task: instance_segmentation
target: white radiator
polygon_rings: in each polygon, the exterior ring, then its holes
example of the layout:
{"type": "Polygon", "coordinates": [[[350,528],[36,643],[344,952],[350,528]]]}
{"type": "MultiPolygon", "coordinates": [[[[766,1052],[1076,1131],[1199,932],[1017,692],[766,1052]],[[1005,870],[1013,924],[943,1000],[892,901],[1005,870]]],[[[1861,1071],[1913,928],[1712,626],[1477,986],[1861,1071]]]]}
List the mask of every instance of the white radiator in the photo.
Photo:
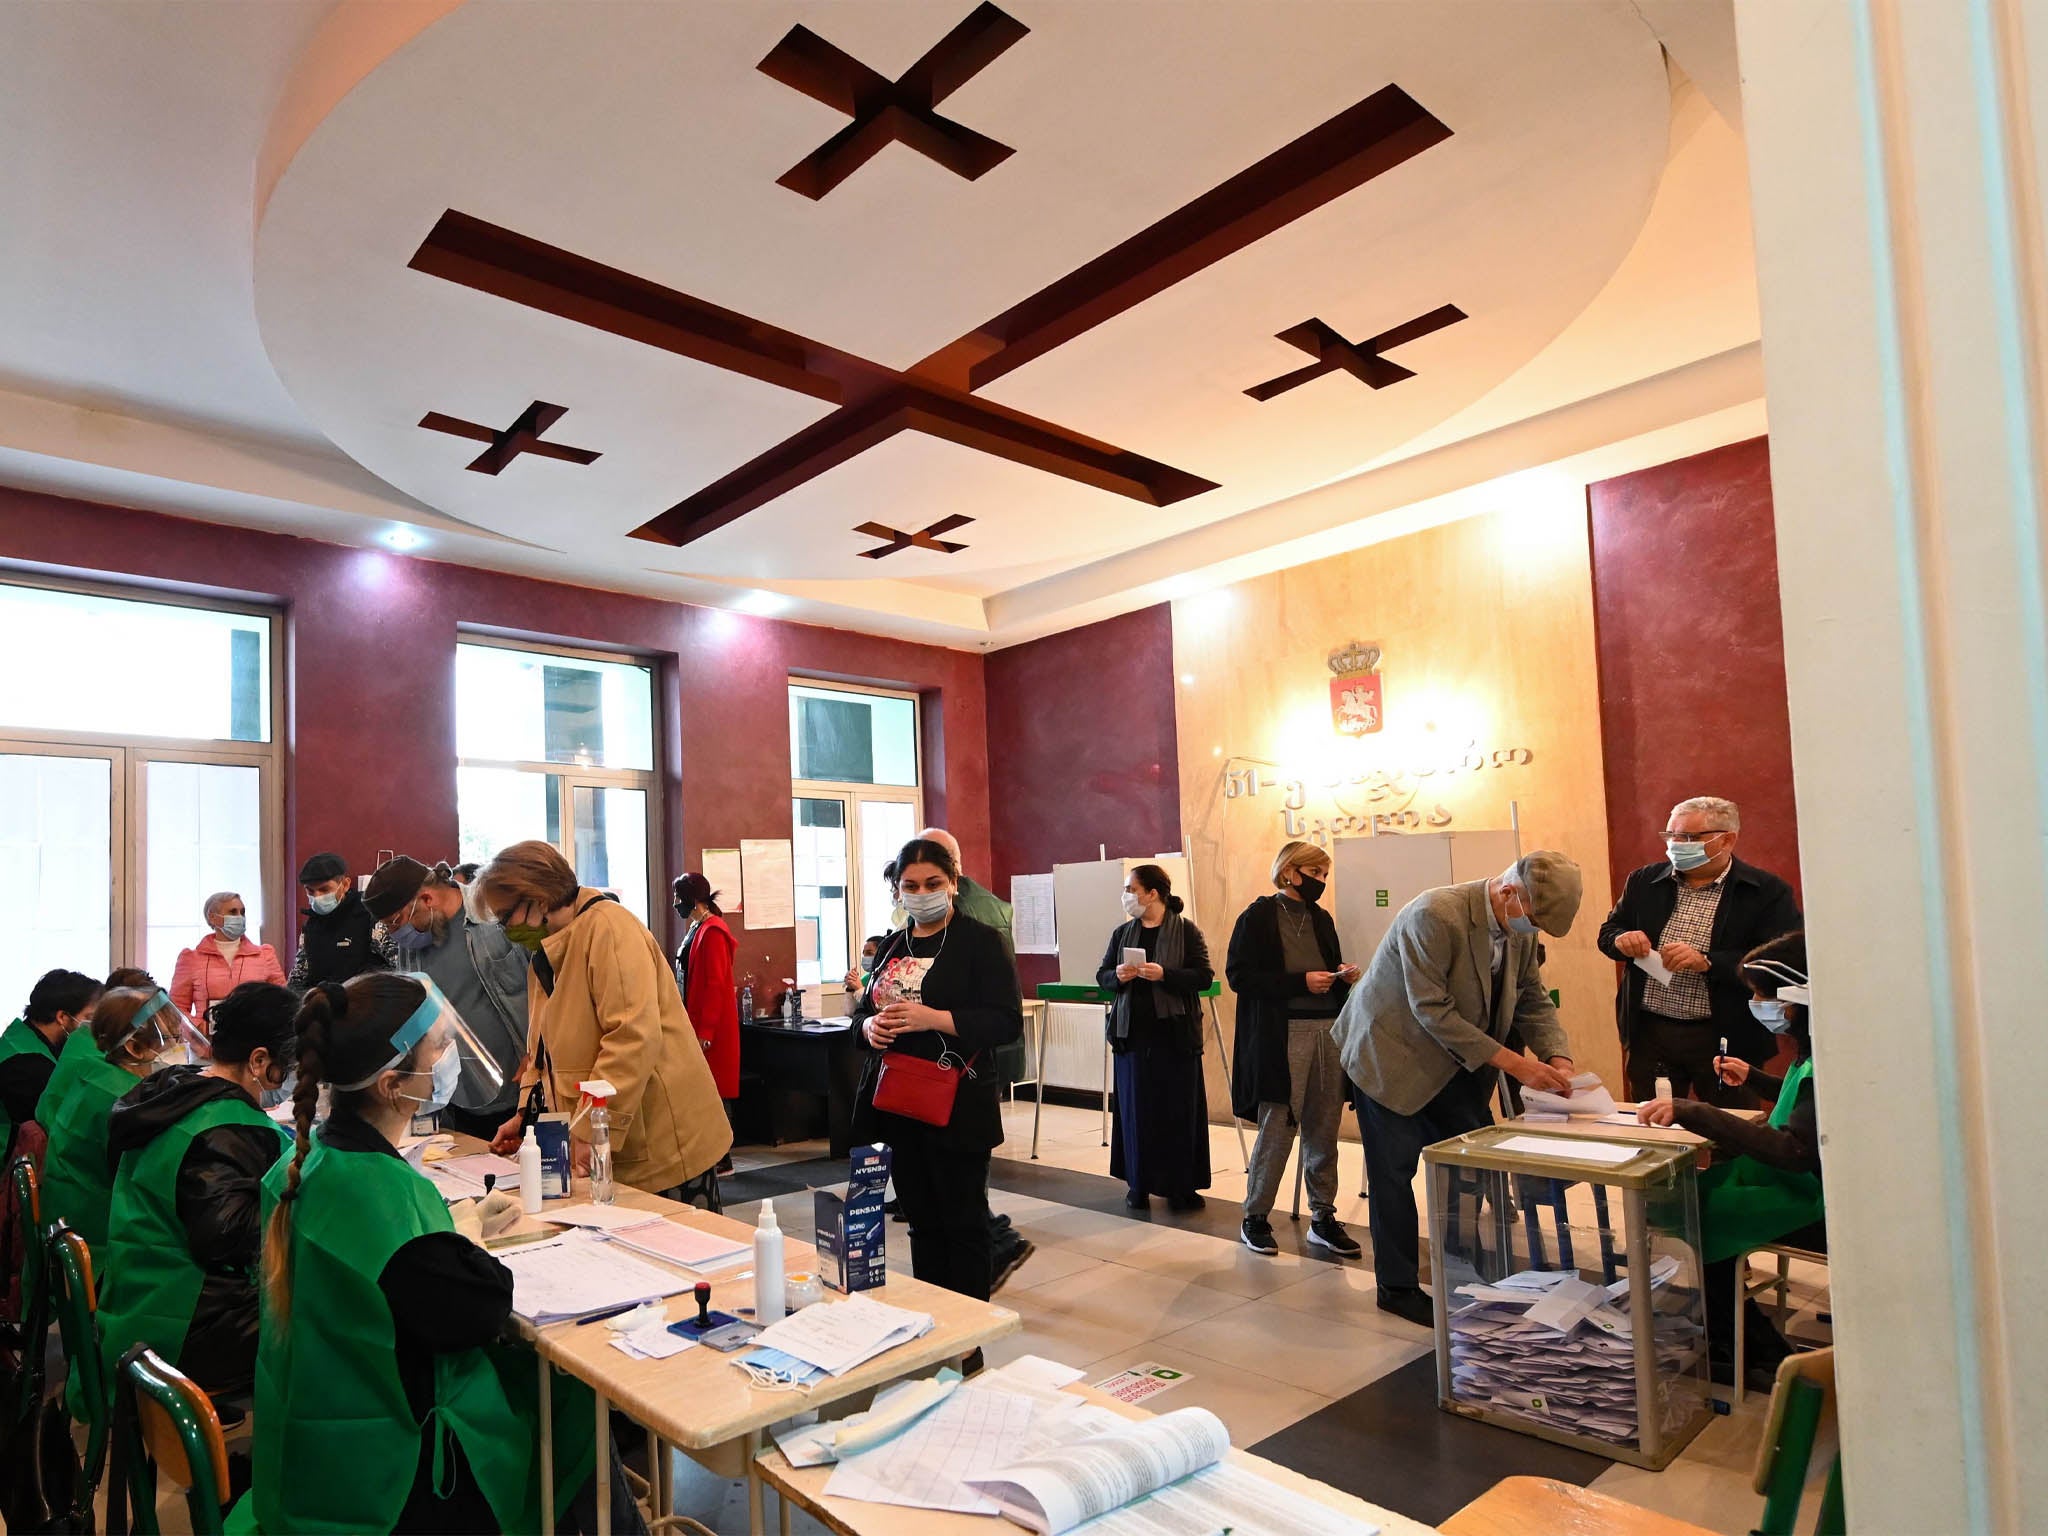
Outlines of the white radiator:
{"type": "Polygon", "coordinates": [[[1056,1002],[1047,1004],[1044,1075],[1048,1087],[1080,1090],[1096,1094],[1104,1092],[1104,1010],[1100,1005],[1056,1002]]]}

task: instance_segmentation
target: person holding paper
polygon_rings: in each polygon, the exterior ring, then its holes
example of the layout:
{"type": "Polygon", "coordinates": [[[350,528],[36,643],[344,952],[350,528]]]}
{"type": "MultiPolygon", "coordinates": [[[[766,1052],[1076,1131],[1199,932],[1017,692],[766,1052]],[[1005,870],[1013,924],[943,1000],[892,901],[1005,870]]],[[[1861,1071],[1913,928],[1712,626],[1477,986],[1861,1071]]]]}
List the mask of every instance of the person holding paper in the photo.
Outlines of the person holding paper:
{"type": "MultiPolygon", "coordinates": [[[[1651,1126],[1677,1126],[1712,1140],[1718,1150],[1735,1153],[1699,1177],[1699,1192],[1710,1365],[1717,1382],[1733,1385],[1733,1333],[1737,1257],[1761,1244],[1782,1243],[1819,1252],[1827,1249],[1810,1027],[1811,993],[1804,932],[1790,932],[1754,949],[1739,964],[1751,993],[1750,1011],[1765,1030],[1793,1041],[1796,1061],[1782,1079],[1765,1073],[1738,1056],[1715,1057],[1713,1066],[1733,1107],[1770,1107],[1762,1123],[1690,1100],[1653,1100],[1639,1105],[1638,1119],[1651,1126]]],[[[1789,1347],[1754,1300],[1745,1299],[1745,1369],[1758,1390],[1765,1390],[1789,1347]]]]}
{"type": "Polygon", "coordinates": [[[853,1134],[857,1142],[885,1142],[893,1149],[893,1180],[910,1232],[913,1272],[917,1278],[983,1301],[989,1297],[994,1264],[986,1189],[990,1152],[1003,1141],[998,1081],[988,1053],[1022,1034],[1022,1007],[1015,967],[998,933],[955,908],[960,873],[950,850],[936,841],[919,838],[904,846],[897,859],[897,891],[911,922],[890,935],[852,1015],[868,1049],[855,1100],[853,1134]]]}
{"type": "Polygon", "coordinates": [[[1113,932],[1096,976],[1097,986],[1117,994],[1108,1021],[1115,1066],[1114,1122],[1110,1174],[1125,1179],[1127,1207],[1144,1210],[1153,1194],[1165,1197],[1172,1211],[1196,1211],[1206,1203],[1198,1192],[1210,1183],[1209,1139],[1203,1065],[1201,994],[1215,978],[1201,930],[1183,916],[1184,905],[1161,866],[1145,863],[1129,871],[1122,900],[1128,921],[1113,932]]]}
{"type": "MultiPolygon", "coordinates": [[[[511,1318],[513,1279],[506,1267],[476,1244],[481,1228],[473,1211],[465,1234],[432,1184],[396,1149],[414,1115],[438,1108],[452,1090],[465,1056],[479,1052],[437,989],[412,977],[380,971],[312,989],[297,1015],[296,1143],[265,1176],[261,1330],[256,1359],[252,1497],[258,1528],[274,1532],[527,1531],[539,1529],[537,1382],[527,1350],[499,1348],[511,1318]],[[329,1092],[328,1116],[315,1135],[314,1117],[323,1085],[329,1092]]],[[[594,1516],[591,1482],[594,1407],[588,1389],[558,1373],[553,1408],[558,1517],[566,1517],[577,1489],[594,1516]]],[[[614,1510],[630,1519],[631,1501],[614,1500],[614,1510]]]]}
{"type": "Polygon", "coordinates": [[[1294,840],[1278,850],[1269,874],[1275,893],[1256,898],[1237,919],[1227,951],[1226,976],[1237,997],[1232,1080],[1234,1114],[1258,1124],[1248,1172],[1240,1239],[1256,1253],[1278,1254],[1269,1218],[1299,1128],[1304,1176],[1313,1215],[1306,1241],[1344,1258],[1358,1258],[1362,1250],[1335,1215],[1338,1129],[1347,1088],[1328,1027],[1359,975],[1358,967],[1343,962],[1334,920],[1319,903],[1331,874],[1330,854],[1315,843],[1294,840]]]}
{"type": "Polygon", "coordinates": [[[1580,866],[1559,852],[1537,851],[1525,855],[1497,877],[1425,891],[1400,911],[1333,1028],[1337,1050],[1350,1077],[1364,1144],[1379,1308],[1427,1327],[1433,1323],[1430,1299],[1419,1289],[1419,1233],[1413,1183],[1422,1147],[1493,1123],[1490,1101],[1502,1070],[1531,1088],[1569,1095],[1572,1076],[1570,1045],[1542,976],[1540,932],[1558,938],[1568,933],[1581,902],[1580,866]],[[1530,1055],[1504,1044],[1511,1028],[1529,1043],[1530,1055]]]}
{"type": "Polygon", "coordinates": [[[1712,1069],[1719,1039],[1726,1037],[1731,1053],[1754,1066],[1770,1061],[1777,1044],[1749,1012],[1750,991],[1739,969],[1743,956],[1761,943],[1803,926],[1796,899],[1784,879],[1736,858],[1741,816],[1735,803],[1715,796],[1695,796],[1672,807],[1664,834],[1666,858],[1632,871],[1598,935],[1598,948],[1612,959],[1628,964],[1616,1003],[1631,1096],[1640,1102],[1653,1096],[1656,1077],[1669,1076],[1675,1093],[1721,1103],[1725,1094],[1712,1069]]]}

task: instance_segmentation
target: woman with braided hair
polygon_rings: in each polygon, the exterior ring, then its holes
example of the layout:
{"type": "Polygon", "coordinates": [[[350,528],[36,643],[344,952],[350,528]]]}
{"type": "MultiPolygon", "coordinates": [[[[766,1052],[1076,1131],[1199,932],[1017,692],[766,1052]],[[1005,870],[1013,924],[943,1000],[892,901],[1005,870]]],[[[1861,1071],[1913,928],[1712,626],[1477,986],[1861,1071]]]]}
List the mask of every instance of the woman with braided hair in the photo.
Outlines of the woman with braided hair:
{"type": "MultiPolygon", "coordinates": [[[[262,1335],[257,1360],[252,1493],[257,1526],[264,1531],[302,1533],[531,1531],[539,1528],[536,1375],[530,1353],[511,1347],[511,1273],[479,1245],[485,1218],[472,1206],[453,1214],[432,1185],[396,1149],[412,1118],[444,1104],[463,1070],[483,1070],[489,1060],[435,986],[414,976],[374,972],[309,990],[297,1016],[296,1143],[263,1180],[265,1223],[262,1335]],[[322,1086],[329,1088],[327,1117],[315,1134],[313,1122],[322,1086]]],[[[558,1517],[571,1530],[591,1495],[592,1442],[573,1436],[595,1418],[592,1400],[558,1387],[555,1408],[558,1517]]]]}

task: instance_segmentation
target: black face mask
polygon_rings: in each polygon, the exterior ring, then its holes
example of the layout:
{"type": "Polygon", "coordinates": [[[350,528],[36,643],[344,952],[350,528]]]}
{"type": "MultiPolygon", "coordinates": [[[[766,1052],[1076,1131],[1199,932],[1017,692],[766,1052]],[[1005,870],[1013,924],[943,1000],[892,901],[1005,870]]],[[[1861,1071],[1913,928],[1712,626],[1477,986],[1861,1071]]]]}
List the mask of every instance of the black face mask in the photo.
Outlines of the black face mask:
{"type": "Polygon", "coordinates": [[[1327,888],[1327,883],[1323,880],[1303,874],[1296,889],[1303,900],[1312,904],[1318,901],[1327,888]]]}

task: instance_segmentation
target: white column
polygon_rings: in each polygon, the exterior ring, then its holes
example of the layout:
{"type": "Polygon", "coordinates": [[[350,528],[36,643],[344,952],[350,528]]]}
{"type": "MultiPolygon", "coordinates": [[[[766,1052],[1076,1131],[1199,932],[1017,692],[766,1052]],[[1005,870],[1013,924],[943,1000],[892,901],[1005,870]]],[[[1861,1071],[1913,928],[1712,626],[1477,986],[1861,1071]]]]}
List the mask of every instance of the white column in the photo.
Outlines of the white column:
{"type": "Polygon", "coordinates": [[[1802,863],[1816,988],[1816,1041],[1851,1529],[1900,1532],[2048,1530],[2048,1296],[2048,944],[2048,633],[2042,548],[2044,287],[2040,130],[2048,124],[2048,0],[1736,0],[1760,287],[1802,863]]]}

